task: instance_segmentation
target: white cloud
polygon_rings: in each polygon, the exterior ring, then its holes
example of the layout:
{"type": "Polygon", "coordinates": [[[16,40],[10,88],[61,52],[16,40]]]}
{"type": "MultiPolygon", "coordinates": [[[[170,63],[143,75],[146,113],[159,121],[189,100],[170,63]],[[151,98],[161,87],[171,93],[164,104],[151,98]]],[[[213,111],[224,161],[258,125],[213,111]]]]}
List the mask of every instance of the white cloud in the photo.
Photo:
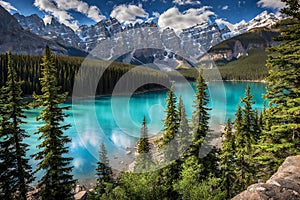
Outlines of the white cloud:
{"type": "Polygon", "coordinates": [[[232,32],[235,28],[235,26],[229,22],[222,19],[216,19],[215,21],[219,26],[222,25],[226,25],[232,32]]]}
{"type": "Polygon", "coordinates": [[[50,24],[52,19],[52,16],[49,15],[45,15],[43,19],[45,25],[50,24]]]}
{"type": "Polygon", "coordinates": [[[175,30],[181,30],[203,22],[208,22],[210,16],[216,16],[216,14],[208,9],[212,8],[211,7],[205,6],[203,7],[198,9],[192,8],[185,11],[181,13],[176,7],[173,7],[161,14],[158,20],[158,24],[160,28],[165,28],[169,27],[174,29],[175,30]]]}
{"type": "Polygon", "coordinates": [[[226,5],[222,7],[222,10],[228,10],[230,8],[228,7],[230,6],[226,5]]]}
{"type": "Polygon", "coordinates": [[[90,6],[85,2],[78,0],[55,0],[57,7],[63,10],[74,10],[84,14],[88,17],[92,19],[97,22],[100,21],[105,18],[104,16],[100,14],[100,11],[98,7],[94,6],[90,6]]]}
{"type": "Polygon", "coordinates": [[[88,11],[87,16],[97,22],[98,22],[105,18],[105,16],[99,14],[100,12],[99,8],[95,6],[91,6],[88,11]]]}
{"type": "Polygon", "coordinates": [[[136,17],[144,18],[148,18],[149,14],[143,9],[141,4],[137,6],[138,5],[129,5],[121,4],[123,5],[116,6],[112,11],[110,15],[112,17],[116,18],[119,22],[123,23],[124,22],[134,21],[138,18],[136,17]]]}
{"type": "Polygon", "coordinates": [[[279,9],[284,8],[286,4],[283,2],[279,0],[259,0],[257,3],[258,6],[266,8],[279,9]]]}
{"type": "Polygon", "coordinates": [[[58,18],[59,22],[65,24],[65,25],[70,27],[75,30],[78,28],[78,21],[74,19],[68,11],[69,10],[73,10],[81,13],[92,19],[97,22],[105,18],[105,16],[101,15],[100,10],[95,6],[90,6],[85,2],[78,0],[35,0],[34,5],[40,9],[41,10],[45,11],[50,14],[57,18],[58,18]]]}
{"type": "Polygon", "coordinates": [[[174,5],[175,4],[182,5],[198,5],[202,3],[200,1],[188,0],[173,0],[174,5]]]}
{"type": "Polygon", "coordinates": [[[160,13],[158,12],[153,12],[152,15],[157,18],[161,17],[160,16],[160,13]]]}
{"type": "Polygon", "coordinates": [[[13,10],[16,11],[18,10],[8,2],[6,2],[2,0],[0,0],[0,5],[9,12],[13,10]]]}

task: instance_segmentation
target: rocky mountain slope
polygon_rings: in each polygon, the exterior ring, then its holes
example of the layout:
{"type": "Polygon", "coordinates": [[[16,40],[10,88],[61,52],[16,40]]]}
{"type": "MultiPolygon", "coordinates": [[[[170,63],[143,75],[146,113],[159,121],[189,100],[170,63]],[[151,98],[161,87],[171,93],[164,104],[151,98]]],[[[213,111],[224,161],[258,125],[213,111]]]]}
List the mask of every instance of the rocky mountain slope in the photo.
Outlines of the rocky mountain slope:
{"type": "Polygon", "coordinates": [[[127,63],[142,65],[150,63],[156,62],[156,65],[165,65],[165,63],[175,68],[178,64],[177,60],[183,57],[194,62],[212,47],[225,39],[244,33],[255,27],[269,27],[281,19],[272,13],[263,12],[252,20],[248,22],[242,22],[236,25],[211,23],[202,23],[178,32],[171,29],[166,29],[162,30],[153,22],[148,22],[123,25],[115,18],[111,18],[101,21],[94,25],[89,26],[84,25],[75,31],[59,23],[53,18],[50,23],[46,24],[37,15],[25,16],[18,14],[14,15],[24,29],[29,30],[44,37],[51,38],[69,45],[76,46],[85,51],[90,52],[98,46],[102,46],[102,49],[98,49],[97,56],[103,59],[111,59],[112,57],[121,56],[117,60],[127,63]]]}
{"type": "Polygon", "coordinates": [[[247,190],[241,193],[232,199],[233,200],[268,200],[272,199],[281,200],[300,200],[300,155],[297,156],[288,157],[284,162],[279,168],[277,172],[265,183],[260,183],[254,184],[248,187],[247,190]]]}
{"type": "Polygon", "coordinates": [[[279,32],[275,30],[266,28],[254,28],[245,33],[224,41],[213,47],[209,50],[207,55],[203,56],[200,60],[203,61],[211,59],[218,65],[224,65],[230,62],[239,59],[237,58],[248,56],[250,50],[255,49],[265,50],[266,48],[277,44],[273,40],[273,38],[279,36],[279,32]]]}
{"type": "Polygon", "coordinates": [[[35,55],[38,54],[42,54],[43,51],[46,45],[49,45],[51,49],[55,54],[59,55],[82,56],[88,55],[84,52],[76,48],[64,45],[50,39],[43,38],[35,34],[28,30],[24,30],[15,18],[2,7],[0,5],[0,35],[1,33],[0,42],[0,52],[4,53],[10,50],[14,53],[23,54],[31,54],[35,55]]]}
{"type": "Polygon", "coordinates": [[[78,44],[80,41],[79,37],[76,35],[72,29],[68,27],[63,24],[61,24],[54,19],[51,20],[50,23],[46,24],[44,22],[40,17],[35,14],[26,17],[17,13],[13,15],[18,21],[22,27],[26,30],[28,30],[35,34],[49,38],[54,39],[66,45],[75,46],[73,47],[78,47],[78,44]]]}

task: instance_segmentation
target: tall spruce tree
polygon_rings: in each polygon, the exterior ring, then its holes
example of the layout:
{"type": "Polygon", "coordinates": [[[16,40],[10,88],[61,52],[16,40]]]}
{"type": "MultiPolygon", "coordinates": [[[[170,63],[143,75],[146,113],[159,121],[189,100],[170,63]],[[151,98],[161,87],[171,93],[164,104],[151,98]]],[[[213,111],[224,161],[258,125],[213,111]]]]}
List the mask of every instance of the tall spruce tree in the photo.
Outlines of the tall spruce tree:
{"type": "Polygon", "coordinates": [[[261,111],[260,115],[257,109],[255,109],[254,112],[253,129],[253,140],[254,138],[253,144],[257,144],[258,143],[261,136],[262,129],[263,123],[263,115],[261,111]]]}
{"type": "Polygon", "coordinates": [[[140,141],[139,139],[137,151],[139,154],[136,159],[135,164],[135,171],[139,172],[143,172],[143,171],[147,172],[151,167],[153,163],[152,157],[150,149],[150,145],[148,137],[148,131],[146,117],[144,117],[143,120],[141,130],[140,141]]]}
{"type": "Polygon", "coordinates": [[[175,160],[177,158],[178,152],[178,146],[177,142],[176,137],[178,133],[179,125],[179,117],[177,107],[177,99],[174,92],[174,87],[172,84],[171,88],[168,93],[168,98],[167,96],[166,102],[167,106],[165,111],[166,115],[165,119],[164,120],[164,129],[161,148],[165,149],[164,150],[164,157],[166,162],[175,160]]]}
{"type": "Polygon", "coordinates": [[[177,142],[178,135],[180,118],[178,113],[177,104],[177,100],[174,91],[174,86],[172,85],[170,91],[169,89],[168,96],[166,102],[167,106],[165,112],[166,112],[166,116],[164,120],[164,130],[163,135],[159,149],[163,151],[164,157],[164,163],[169,165],[160,171],[165,192],[166,196],[171,196],[175,198],[179,195],[173,189],[173,182],[177,180],[179,176],[180,167],[177,159],[179,155],[178,148],[178,140],[177,142]]]}
{"type": "Polygon", "coordinates": [[[14,189],[13,189],[15,185],[13,169],[15,168],[15,161],[14,156],[15,158],[14,149],[12,143],[13,134],[10,132],[8,130],[9,119],[7,117],[7,113],[5,107],[5,106],[7,102],[7,96],[5,92],[4,91],[4,87],[1,88],[0,99],[0,195],[1,199],[6,199],[10,200],[13,199],[13,195],[15,191],[14,189]]]}
{"type": "Polygon", "coordinates": [[[33,95],[35,99],[34,103],[34,107],[41,107],[40,115],[36,120],[40,120],[44,123],[35,134],[40,134],[39,140],[42,142],[37,147],[41,150],[33,156],[39,161],[36,171],[43,170],[44,174],[38,184],[39,191],[42,198],[51,200],[58,199],[68,199],[72,196],[71,191],[75,181],[71,175],[72,167],[70,163],[72,158],[64,156],[68,153],[67,145],[71,140],[64,134],[64,130],[68,129],[70,125],[68,124],[63,124],[64,120],[67,116],[63,111],[70,107],[60,107],[60,104],[62,104],[66,101],[67,93],[60,94],[60,87],[58,86],[57,75],[57,69],[54,65],[54,59],[49,47],[46,46],[42,60],[42,77],[40,79],[42,95],[33,95]]]}
{"type": "Polygon", "coordinates": [[[247,87],[245,91],[245,97],[241,99],[241,103],[243,103],[243,107],[242,109],[243,115],[242,124],[242,131],[241,129],[244,138],[242,139],[246,142],[245,143],[243,147],[247,152],[251,152],[251,145],[254,144],[255,140],[258,139],[257,132],[258,127],[256,127],[257,120],[255,116],[255,112],[252,107],[255,102],[253,99],[253,95],[251,93],[251,89],[249,85],[247,85],[247,87]]]}
{"type": "Polygon", "coordinates": [[[109,160],[107,156],[107,152],[103,141],[101,144],[99,155],[99,161],[97,162],[96,175],[97,179],[96,180],[96,185],[95,190],[97,194],[97,196],[101,197],[102,193],[103,195],[108,184],[112,184],[113,183],[112,170],[109,164],[109,160]]]}
{"type": "MultiPolygon", "coordinates": [[[[237,190],[238,192],[244,190],[250,183],[252,177],[252,173],[253,173],[251,165],[252,161],[252,154],[251,150],[252,144],[252,137],[251,132],[249,126],[252,122],[248,122],[247,119],[249,119],[249,113],[251,112],[247,112],[252,109],[250,109],[249,103],[245,103],[245,108],[243,108],[239,105],[236,113],[235,116],[236,117],[234,122],[235,134],[234,132],[235,138],[235,146],[236,160],[236,164],[237,186],[237,190]],[[249,106],[248,108],[247,108],[246,104],[247,105],[249,106]]],[[[241,100],[243,102],[247,101],[248,97],[247,96],[241,100]]],[[[247,88],[246,90],[246,94],[249,94],[247,88]]]]}
{"type": "Polygon", "coordinates": [[[298,154],[300,153],[300,70],[300,59],[299,55],[300,51],[300,2],[297,0],[281,0],[286,3],[286,7],[280,11],[291,19],[284,20],[278,24],[281,34],[276,40],[282,44],[269,49],[272,54],[268,56],[267,65],[269,69],[269,75],[267,78],[267,93],[265,96],[269,101],[270,107],[267,109],[265,119],[267,123],[264,128],[259,147],[261,151],[259,156],[256,158],[264,167],[265,179],[276,171],[279,166],[287,156],[298,154]]]}
{"type": "Polygon", "coordinates": [[[7,52],[8,66],[7,65],[8,72],[6,86],[1,89],[0,111],[1,115],[0,120],[0,170],[1,168],[0,177],[0,196],[4,199],[19,199],[26,200],[27,190],[29,185],[34,179],[32,175],[31,167],[28,163],[29,158],[26,158],[26,153],[28,145],[23,140],[29,136],[25,132],[20,126],[26,122],[22,121],[25,117],[22,109],[27,108],[22,97],[22,90],[21,88],[22,82],[18,80],[17,74],[11,58],[11,53],[7,52]]]}
{"type": "Polygon", "coordinates": [[[237,190],[238,192],[244,190],[249,182],[250,177],[249,168],[250,167],[247,161],[247,157],[249,152],[249,146],[248,142],[250,141],[249,138],[246,138],[243,126],[243,116],[242,109],[240,105],[238,105],[238,107],[237,111],[235,115],[235,119],[234,123],[235,133],[234,132],[236,144],[235,148],[236,156],[236,165],[237,185],[237,190]]]}
{"type": "Polygon", "coordinates": [[[179,128],[177,140],[178,142],[178,150],[181,155],[182,153],[182,158],[185,155],[191,142],[191,138],[190,129],[188,121],[185,107],[183,103],[182,97],[180,95],[178,103],[178,111],[180,118],[179,128]]]}
{"type": "Polygon", "coordinates": [[[209,115],[208,110],[209,112],[210,108],[208,108],[209,99],[207,91],[208,87],[202,75],[202,71],[200,71],[197,79],[196,90],[195,98],[193,106],[195,110],[193,111],[192,122],[192,138],[191,153],[197,157],[199,157],[201,152],[200,151],[201,148],[206,136],[209,131],[209,115]]]}
{"type": "Polygon", "coordinates": [[[226,193],[226,199],[230,199],[236,194],[235,189],[236,178],[235,169],[236,162],[235,153],[235,136],[232,130],[232,123],[230,119],[228,119],[224,134],[223,135],[223,143],[220,156],[220,164],[222,175],[222,188],[226,193]]]}

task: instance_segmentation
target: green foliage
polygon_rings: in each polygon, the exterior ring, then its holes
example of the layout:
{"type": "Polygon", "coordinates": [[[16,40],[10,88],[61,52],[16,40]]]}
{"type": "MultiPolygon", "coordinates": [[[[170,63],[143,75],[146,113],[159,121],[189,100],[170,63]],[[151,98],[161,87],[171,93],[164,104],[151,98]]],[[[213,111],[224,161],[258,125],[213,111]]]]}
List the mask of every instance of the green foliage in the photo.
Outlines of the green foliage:
{"type": "Polygon", "coordinates": [[[192,155],[185,159],[185,161],[182,166],[182,170],[179,181],[174,183],[174,188],[180,195],[180,199],[187,200],[210,199],[224,199],[224,192],[221,192],[219,185],[221,180],[216,178],[211,177],[207,179],[203,180],[201,176],[204,170],[204,165],[200,164],[196,156],[192,155]]]}
{"type": "Polygon", "coordinates": [[[96,175],[97,179],[96,180],[95,192],[96,196],[101,197],[102,194],[105,193],[106,189],[106,187],[113,183],[112,170],[110,166],[109,165],[109,160],[107,156],[107,152],[104,143],[102,142],[101,144],[99,156],[99,161],[97,162],[96,175]]]}
{"type": "Polygon", "coordinates": [[[226,199],[231,199],[236,193],[235,194],[236,180],[236,175],[235,171],[236,159],[235,154],[236,156],[235,147],[235,136],[232,130],[232,123],[230,119],[229,118],[227,124],[225,128],[225,133],[223,133],[223,145],[221,150],[220,159],[220,164],[222,175],[222,189],[226,194],[226,199]]]}
{"type": "MultiPolygon", "coordinates": [[[[219,67],[218,68],[222,77],[222,80],[263,80],[267,77],[268,73],[268,69],[265,67],[267,56],[268,54],[264,51],[266,50],[258,49],[248,50],[248,56],[241,57],[236,60],[230,62],[223,66],[219,67]]],[[[213,76],[213,74],[210,75],[210,70],[205,71],[207,72],[209,77],[213,76]]]]}
{"type": "Polygon", "coordinates": [[[152,167],[154,163],[152,159],[152,157],[149,140],[148,139],[148,131],[146,117],[144,117],[142,124],[140,140],[139,139],[137,151],[139,154],[136,159],[135,162],[135,170],[136,172],[140,172],[149,171],[151,167],[152,167]]]}
{"type": "MultiPolygon", "coordinates": [[[[162,83],[167,86],[170,85],[169,78],[163,73],[159,71],[145,67],[138,67],[117,62],[109,63],[111,62],[87,58],[75,57],[53,56],[53,62],[57,69],[56,74],[58,83],[61,87],[61,92],[68,92],[69,95],[72,95],[75,78],[79,80],[84,79],[84,85],[89,88],[94,82],[94,81],[99,79],[99,74],[103,72],[103,74],[99,81],[98,85],[95,95],[111,94],[117,82],[126,72],[128,77],[122,85],[123,92],[127,92],[136,89],[132,83],[132,81],[138,83],[143,82],[162,83]],[[80,67],[84,67],[84,74],[78,74],[80,67]],[[89,76],[87,78],[87,72],[89,76]]],[[[42,75],[42,67],[40,64],[42,60],[42,56],[22,55],[11,55],[14,61],[18,79],[24,81],[22,85],[23,95],[31,95],[34,93],[41,94],[41,85],[39,81],[42,75]]],[[[7,58],[5,54],[0,54],[0,87],[4,85],[7,79],[7,58]]],[[[138,91],[142,91],[154,88],[163,88],[162,86],[154,84],[147,84],[136,90],[138,91]]]]}
{"type": "Polygon", "coordinates": [[[42,120],[44,124],[39,128],[36,134],[40,134],[39,139],[41,142],[37,147],[41,150],[33,156],[39,161],[36,171],[43,170],[44,174],[38,184],[39,191],[42,198],[51,200],[58,199],[68,199],[72,196],[71,191],[72,187],[75,182],[72,177],[71,172],[73,167],[69,166],[72,158],[64,157],[64,154],[68,154],[68,148],[66,145],[71,141],[68,137],[64,135],[64,130],[68,129],[70,125],[66,125],[62,124],[67,115],[63,113],[63,110],[69,109],[66,107],[60,108],[59,105],[65,102],[67,95],[66,93],[60,94],[60,87],[58,86],[57,75],[57,69],[54,64],[54,60],[51,52],[48,46],[47,46],[44,53],[41,66],[43,67],[42,72],[42,78],[40,78],[42,95],[34,95],[35,101],[33,106],[42,108],[40,115],[36,120],[42,120]]]}
{"type": "Polygon", "coordinates": [[[253,95],[251,95],[250,87],[248,85],[244,95],[246,96],[241,99],[242,107],[239,105],[238,107],[234,124],[235,131],[234,135],[235,141],[235,156],[236,160],[235,167],[235,172],[237,176],[237,191],[241,191],[245,189],[249,184],[253,182],[254,167],[255,163],[253,160],[253,148],[252,150],[253,145],[257,143],[257,138],[258,140],[259,134],[258,119],[255,113],[257,112],[252,108],[254,103],[253,99],[253,95]]]}
{"type": "MultiPolygon", "coordinates": [[[[220,65],[220,61],[216,61],[218,72],[219,70],[220,74],[216,74],[216,69],[204,69],[203,72],[207,80],[238,80],[236,81],[245,80],[265,80],[268,74],[268,68],[265,66],[268,54],[265,50],[259,49],[252,49],[247,52],[249,56],[244,56],[232,61],[225,61],[220,65]]],[[[183,69],[177,70],[185,77],[190,80],[196,80],[198,75],[197,69],[193,68],[188,69],[183,69]]]]}
{"type": "Polygon", "coordinates": [[[193,104],[194,109],[192,119],[192,143],[190,152],[197,157],[199,157],[201,152],[200,151],[201,148],[207,134],[209,130],[209,116],[208,111],[211,109],[207,107],[207,106],[209,102],[209,99],[207,91],[207,85],[204,80],[202,76],[202,73],[199,73],[196,86],[196,92],[195,96],[194,105],[193,104]]]}
{"type": "Polygon", "coordinates": [[[183,158],[187,151],[191,142],[191,138],[190,129],[186,113],[186,110],[182,100],[181,95],[178,102],[178,112],[180,117],[180,121],[178,135],[176,139],[177,139],[178,145],[178,151],[181,155],[183,158]]]}
{"type": "Polygon", "coordinates": [[[174,91],[174,87],[172,84],[172,86],[167,95],[168,95],[166,102],[167,106],[165,111],[166,115],[165,119],[164,120],[164,129],[162,141],[160,148],[164,150],[164,157],[166,162],[175,160],[178,154],[178,145],[175,137],[177,136],[179,127],[179,116],[177,108],[177,100],[174,91]]]}
{"type": "Polygon", "coordinates": [[[255,102],[254,100],[253,102],[253,95],[251,95],[250,86],[248,85],[245,92],[245,96],[246,97],[242,98],[241,102],[243,105],[243,110],[242,108],[243,114],[243,119],[242,124],[243,124],[241,132],[243,132],[242,135],[243,139],[245,143],[243,144],[241,144],[243,148],[245,148],[246,151],[251,151],[251,144],[255,143],[254,142],[258,137],[256,128],[257,128],[257,120],[256,112],[252,107],[255,102]]]}
{"type": "Polygon", "coordinates": [[[25,117],[22,109],[26,108],[26,107],[21,96],[22,92],[21,88],[22,82],[19,81],[15,70],[15,66],[11,58],[11,53],[8,51],[7,58],[8,62],[7,65],[8,73],[6,87],[1,87],[0,102],[0,173],[0,199],[20,199],[25,200],[28,186],[34,179],[32,175],[31,167],[28,163],[29,158],[26,158],[26,153],[28,145],[22,141],[29,136],[19,127],[26,122],[22,121],[25,117]]]}
{"type": "Polygon", "coordinates": [[[281,26],[281,35],[276,39],[282,44],[268,49],[273,53],[268,57],[267,66],[270,70],[269,72],[267,88],[267,94],[264,96],[269,100],[270,106],[267,110],[265,116],[265,125],[258,148],[259,148],[257,159],[261,165],[261,169],[265,175],[261,178],[265,179],[277,170],[279,166],[287,156],[295,155],[300,153],[300,90],[300,59],[299,54],[300,50],[300,3],[296,0],[283,0],[287,5],[282,11],[293,19],[285,22],[284,26],[281,26]]]}
{"type": "Polygon", "coordinates": [[[119,175],[118,186],[111,191],[110,193],[106,194],[105,195],[103,199],[114,200],[114,199],[125,200],[129,199],[132,200],[145,200],[162,199],[166,199],[168,196],[165,195],[164,189],[161,183],[161,179],[159,174],[159,170],[154,172],[148,172],[140,174],[134,173],[122,173],[119,175]]]}

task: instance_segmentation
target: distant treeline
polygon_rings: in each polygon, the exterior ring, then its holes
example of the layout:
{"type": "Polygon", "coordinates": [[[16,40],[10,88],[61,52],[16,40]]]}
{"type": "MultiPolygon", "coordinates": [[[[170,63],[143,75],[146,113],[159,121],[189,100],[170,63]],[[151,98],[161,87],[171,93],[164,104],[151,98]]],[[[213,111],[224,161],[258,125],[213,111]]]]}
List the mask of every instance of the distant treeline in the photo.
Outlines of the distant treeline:
{"type": "MultiPolygon", "coordinates": [[[[86,67],[83,73],[88,73],[85,75],[81,73],[80,77],[86,76],[83,80],[87,82],[81,82],[83,87],[89,86],[90,84],[95,82],[95,77],[99,79],[96,95],[111,94],[116,84],[123,75],[128,72],[128,78],[122,84],[122,93],[132,90],[134,86],[132,83],[149,82],[151,83],[139,87],[137,91],[147,90],[153,88],[163,88],[163,85],[168,86],[170,83],[168,76],[158,71],[152,69],[141,67],[143,68],[135,68],[135,66],[117,62],[110,63],[106,61],[95,60],[91,59],[87,62],[84,62],[84,58],[76,57],[69,57],[55,56],[55,65],[57,68],[58,85],[61,86],[61,92],[68,92],[69,95],[72,95],[74,82],[78,72],[83,62],[86,67]],[[101,77],[99,73],[103,73],[101,77]],[[164,84],[154,84],[156,83],[162,83],[164,84]]],[[[34,92],[41,94],[41,88],[39,79],[41,76],[41,68],[40,64],[42,61],[42,56],[22,55],[12,55],[13,65],[15,67],[20,80],[24,81],[23,86],[22,84],[23,95],[30,95],[34,92]]],[[[0,54],[0,88],[7,80],[7,54],[0,54]]]]}

